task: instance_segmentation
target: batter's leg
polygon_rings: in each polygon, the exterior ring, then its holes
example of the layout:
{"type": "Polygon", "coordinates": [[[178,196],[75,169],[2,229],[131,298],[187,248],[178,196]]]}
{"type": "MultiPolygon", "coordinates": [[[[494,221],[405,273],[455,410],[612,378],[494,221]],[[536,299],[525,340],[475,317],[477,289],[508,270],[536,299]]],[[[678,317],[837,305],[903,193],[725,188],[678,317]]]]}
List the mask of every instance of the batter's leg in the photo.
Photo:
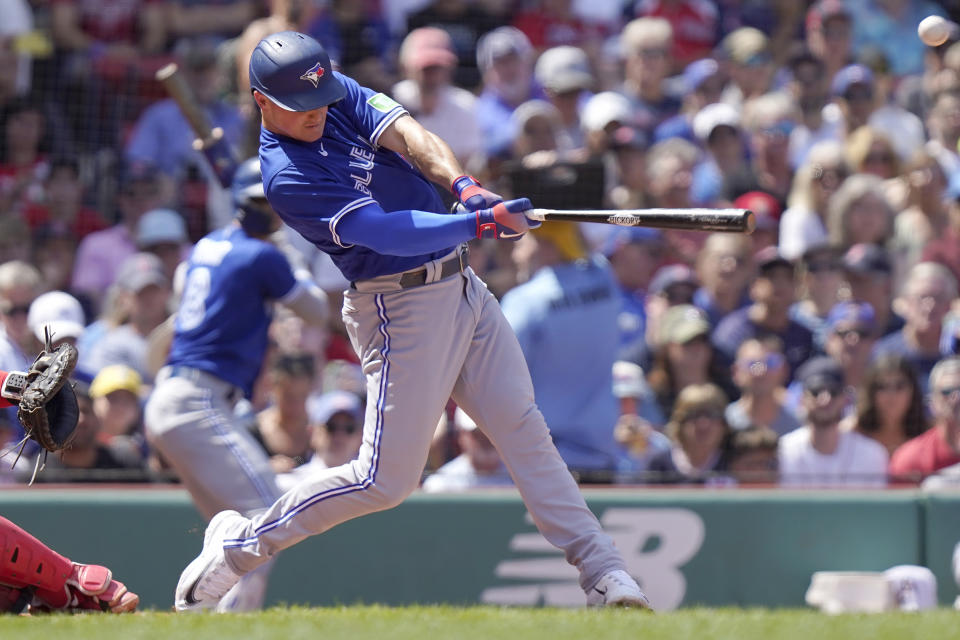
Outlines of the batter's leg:
{"type": "Polygon", "coordinates": [[[457,277],[397,294],[348,294],[344,307],[344,320],[367,380],[367,401],[363,441],[357,461],[319,473],[294,486],[263,514],[231,525],[224,545],[228,564],[239,573],[249,571],[279,551],[349,519],[396,506],[418,486],[436,424],[449,397],[467,351],[477,314],[463,302],[463,278],[457,277]]]}
{"type": "Polygon", "coordinates": [[[496,447],[510,472],[537,527],[547,540],[564,551],[568,561],[580,570],[580,584],[585,590],[591,587],[606,573],[627,568],[623,558],[586,504],[578,487],[553,443],[545,421],[535,402],[532,382],[519,344],[497,301],[475,275],[469,282],[468,297],[481,311],[478,327],[453,394],[454,399],[476,422],[496,447]]]}

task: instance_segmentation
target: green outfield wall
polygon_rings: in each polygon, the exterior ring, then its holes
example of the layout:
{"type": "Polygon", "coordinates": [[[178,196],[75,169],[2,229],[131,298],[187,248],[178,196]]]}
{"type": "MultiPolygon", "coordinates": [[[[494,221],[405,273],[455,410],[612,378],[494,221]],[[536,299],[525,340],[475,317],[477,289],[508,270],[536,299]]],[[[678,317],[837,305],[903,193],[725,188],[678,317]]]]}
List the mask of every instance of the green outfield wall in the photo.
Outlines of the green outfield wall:
{"type": "MultiPolygon", "coordinates": [[[[654,604],[662,609],[695,605],[800,607],[812,573],[819,570],[882,570],[898,564],[928,565],[937,574],[941,603],[951,603],[958,592],[949,566],[953,546],[960,537],[960,494],[927,494],[910,490],[864,492],[756,490],[600,489],[585,491],[589,504],[625,555],[630,572],[639,577],[654,604]]],[[[362,603],[487,603],[576,606],[584,602],[575,570],[536,532],[517,493],[510,490],[448,495],[414,495],[398,508],[352,521],[282,552],[273,573],[267,602],[320,605],[362,603]]],[[[177,489],[65,489],[32,488],[0,490],[0,512],[72,559],[105,564],[141,596],[146,608],[169,608],[179,572],[200,550],[204,525],[185,492],[177,489]]]]}

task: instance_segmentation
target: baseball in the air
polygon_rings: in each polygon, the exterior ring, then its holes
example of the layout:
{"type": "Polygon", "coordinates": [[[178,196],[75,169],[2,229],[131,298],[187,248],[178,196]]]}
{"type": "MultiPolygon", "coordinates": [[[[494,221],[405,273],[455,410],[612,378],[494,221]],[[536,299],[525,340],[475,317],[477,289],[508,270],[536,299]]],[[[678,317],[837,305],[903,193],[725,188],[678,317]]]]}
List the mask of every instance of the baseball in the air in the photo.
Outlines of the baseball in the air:
{"type": "Polygon", "coordinates": [[[927,46],[934,47],[943,44],[948,38],[950,34],[950,24],[945,18],[936,15],[932,15],[923,19],[918,26],[918,34],[920,38],[927,46]]]}

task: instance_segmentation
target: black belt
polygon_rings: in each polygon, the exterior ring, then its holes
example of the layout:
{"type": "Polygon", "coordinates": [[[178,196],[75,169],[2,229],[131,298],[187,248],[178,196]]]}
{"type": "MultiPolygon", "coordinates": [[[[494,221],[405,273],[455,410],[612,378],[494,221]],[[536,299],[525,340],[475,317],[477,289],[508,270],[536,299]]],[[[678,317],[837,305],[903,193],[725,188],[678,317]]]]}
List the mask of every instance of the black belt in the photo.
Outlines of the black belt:
{"type": "MultiPolygon", "coordinates": [[[[463,272],[468,266],[468,258],[469,252],[466,245],[462,245],[453,256],[440,263],[440,276],[434,281],[438,281],[449,277],[457,273],[463,272]]],[[[398,283],[401,288],[410,288],[420,286],[427,284],[427,269],[424,267],[417,270],[403,273],[399,278],[398,283]]],[[[351,285],[355,287],[355,283],[351,283],[351,285]]]]}

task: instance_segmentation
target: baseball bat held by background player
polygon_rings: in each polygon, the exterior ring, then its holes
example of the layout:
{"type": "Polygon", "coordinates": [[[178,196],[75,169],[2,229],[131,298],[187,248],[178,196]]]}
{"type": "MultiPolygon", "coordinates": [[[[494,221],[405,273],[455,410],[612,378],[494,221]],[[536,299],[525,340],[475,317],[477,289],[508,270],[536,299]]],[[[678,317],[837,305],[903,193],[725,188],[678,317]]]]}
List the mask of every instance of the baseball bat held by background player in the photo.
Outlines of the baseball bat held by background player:
{"type": "Polygon", "coordinates": [[[751,233],[755,226],[755,219],[752,211],[745,209],[721,209],[699,208],[666,209],[662,208],[621,210],[561,210],[536,208],[524,213],[528,218],[541,221],[563,221],[592,222],[628,226],[639,226],[668,229],[751,233]]]}

